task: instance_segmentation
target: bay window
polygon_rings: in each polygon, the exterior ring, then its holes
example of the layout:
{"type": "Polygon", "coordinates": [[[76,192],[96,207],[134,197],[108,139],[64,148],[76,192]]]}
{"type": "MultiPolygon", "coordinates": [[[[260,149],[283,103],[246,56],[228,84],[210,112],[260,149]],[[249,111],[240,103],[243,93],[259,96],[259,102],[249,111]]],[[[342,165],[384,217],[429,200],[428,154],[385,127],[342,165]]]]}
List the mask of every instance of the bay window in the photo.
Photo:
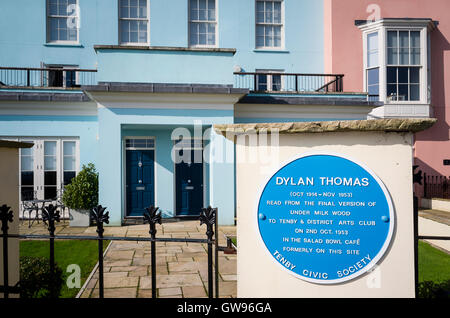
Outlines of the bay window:
{"type": "Polygon", "coordinates": [[[396,19],[392,18],[358,24],[363,33],[364,63],[364,84],[369,100],[378,100],[384,102],[386,107],[390,107],[390,111],[393,116],[409,115],[414,116],[430,116],[429,75],[429,32],[434,29],[435,25],[431,19],[396,19]],[[409,107],[399,107],[405,104],[409,107]],[[397,106],[393,108],[388,105],[397,106]]]}

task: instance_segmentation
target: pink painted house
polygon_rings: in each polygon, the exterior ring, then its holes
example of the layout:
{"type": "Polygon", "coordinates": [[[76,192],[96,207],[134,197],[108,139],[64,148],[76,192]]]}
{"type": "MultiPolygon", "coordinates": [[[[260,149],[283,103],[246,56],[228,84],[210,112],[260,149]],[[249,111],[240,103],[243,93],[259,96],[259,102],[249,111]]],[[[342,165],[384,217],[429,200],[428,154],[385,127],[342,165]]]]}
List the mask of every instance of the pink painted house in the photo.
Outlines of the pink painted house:
{"type": "MultiPolygon", "coordinates": [[[[370,113],[371,118],[428,117],[438,118],[438,122],[429,130],[416,134],[415,151],[415,162],[425,174],[450,176],[450,166],[445,160],[450,159],[449,125],[450,117],[450,0],[324,0],[325,14],[325,73],[345,74],[344,89],[348,91],[368,91],[369,98],[382,101],[386,104],[370,113]]],[[[419,187],[415,189],[420,196],[424,190],[419,187]]]]}

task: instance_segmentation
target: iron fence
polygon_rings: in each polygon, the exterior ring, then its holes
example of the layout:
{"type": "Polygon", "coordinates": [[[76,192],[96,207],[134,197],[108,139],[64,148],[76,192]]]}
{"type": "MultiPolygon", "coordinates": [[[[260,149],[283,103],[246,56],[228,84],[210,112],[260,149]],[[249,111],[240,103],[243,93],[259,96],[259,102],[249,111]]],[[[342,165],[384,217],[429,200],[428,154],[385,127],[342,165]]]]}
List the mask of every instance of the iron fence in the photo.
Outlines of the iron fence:
{"type": "Polygon", "coordinates": [[[310,93],[343,92],[343,74],[313,74],[291,73],[269,72],[235,72],[234,75],[235,76],[234,87],[241,88],[246,88],[254,92],[263,92],[310,93]]]}
{"type": "Polygon", "coordinates": [[[424,197],[428,199],[435,198],[450,199],[450,177],[444,176],[428,175],[424,173],[423,181],[424,197]]]}
{"type": "MultiPolygon", "coordinates": [[[[415,287],[415,293],[417,298],[418,293],[419,279],[419,273],[418,266],[419,262],[418,251],[419,240],[450,240],[450,236],[431,236],[419,235],[419,199],[414,192],[413,201],[413,222],[414,244],[414,265],[415,287]]],[[[430,177],[425,174],[424,173],[422,177],[422,171],[419,170],[416,172],[419,166],[415,165],[413,168],[413,185],[416,184],[423,185],[425,190],[427,187],[427,177],[430,177]]]]}
{"type": "Polygon", "coordinates": [[[60,67],[33,68],[13,67],[0,67],[0,88],[12,88],[23,87],[46,88],[77,89],[84,85],[93,85],[97,84],[96,74],[98,70],[92,69],[64,68],[60,67]]]}
{"type": "MultiPolygon", "coordinates": [[[[203,209],[199,217],[200,225],[206,224],[206,238],[202,239],[198,238],[160,238],[156,236],[157,232],[156,225],[162,223],[161,213],[157,207],[151,206],[147,208],[144,214],[144,222],[149,224],[149,237],[126,237],[104,236],[104,223],[109,224],[109,214],[104,207],[100,205],[94,208],[91,212],[91,219],[96,226],[96,230],[97,236],[63,235],[55,235],[55,222],[60,222],[60,212],[56,207],[51,204],[42,209],[42,219],[49,231],[49,235],[35,235],[31,234],[27,235],[13,234],[8,233],[8,223],[13,222],[13,213],[10,207],[4,205],[0,207],[1,235],[3,239],[3,266],[4,270],[3,274],[4,284],[0,288],[0,293],[3,293],[4,298],[9,298],[9,294],[20,294],[20,281],[14,286],[9,285],[8,277],[9,273],[8,262],[8,238],[45,240],[49,240],[49,252],[50,272],[55,273],[55,259],[54,244],[55,240],[94,240],[98,241],[98,276],[99,298],[104,298],[104,292],[103,241],[119,241],[150,242],[151,256],[151,272],[152,298],[156,298],[156,279],[157,275],[156,270],[156,242],[174,242],[207,244],[208,298],[218,297],[219,293],[218,258],[218,251],[225,249],[218,246],[217,208],[208,207],[203,209]]],[[[54,288],[50,288],[50,297],[57,298],[54,288]]]]}

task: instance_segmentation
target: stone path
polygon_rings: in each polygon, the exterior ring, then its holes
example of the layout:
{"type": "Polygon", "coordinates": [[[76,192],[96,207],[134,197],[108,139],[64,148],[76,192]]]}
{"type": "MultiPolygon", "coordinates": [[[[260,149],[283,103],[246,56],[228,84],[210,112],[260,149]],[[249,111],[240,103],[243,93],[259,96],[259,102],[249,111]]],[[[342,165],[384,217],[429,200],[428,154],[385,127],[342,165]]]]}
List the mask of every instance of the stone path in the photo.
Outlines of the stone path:
{"type": "MultiPolygon", "coordinates": [[[[156,242],[157,258],[156,278],[158,298],[198,298],[207,297],[207,244],[188,243],[156,242]]],[[[151,297],[150,242],[136,242],[112,241],[106,253],[104,260],[104,297],[109,298],[120,298],[151,297]]],[[[199,226],[199,221],[184,221],[182,222],[168,222],[157,226],[157,238],[206,238],[206,225],[199,226]]],[[[236,255],[226,255],[219,251],[219,297],[236,297],[237,293],[236,280],[236,255]]],[[[132,225],[120,227],[106,227],[104,236],[148,237],[149,225],[132,225]]],[[[60,225],[57,229],[57,235],[71,234],[90,235],[96,235],[95,227],[83,228],[72,228],[60,225]]],[[[81,294],[81,298],[98,297],[98,273],[95,273],[87,283],[86,288],[81,294]]],[[[226,239],[224,234],[235,235],[235,227],[219,227],[219,242],[221,246],[226,246],[226,239]]],[[[21,228],[21,233],[45,234],[45,227],[41,225],[35,225],[29,230],[25,223],[21,228]]]]}

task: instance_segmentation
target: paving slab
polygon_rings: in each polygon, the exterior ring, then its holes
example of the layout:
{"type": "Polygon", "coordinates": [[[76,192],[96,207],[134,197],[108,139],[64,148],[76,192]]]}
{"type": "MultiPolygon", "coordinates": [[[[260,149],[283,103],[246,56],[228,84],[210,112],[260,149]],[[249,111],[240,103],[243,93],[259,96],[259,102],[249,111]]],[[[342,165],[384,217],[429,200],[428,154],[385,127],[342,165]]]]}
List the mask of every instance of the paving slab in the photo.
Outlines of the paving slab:
{"type": "MultiPolygon", "coordinates": [[[[207,244],[179,242],[156,242],[156,284],[158,298],[200,298],[207,297],[208,276],[207,267],[207,244]]],[[[104,276],[105,298],[152,298],[151,268],[150,264],[151,258],[150,242],[113,241],[105,255],[104,262],[104,276]]],[[[200,226],[198,221],[167,222],[163,221],[163,225],[157,225],[157,238],[206,238],[206,225],[200,226]]],[[[219,265],[220,297],[237,297],[236,255],[226,255],[219,251],[219,265]]],[[[149,237],[149,226],[139,224],[119,227],[105,227],[105,236],[149,237]]],[[[95,227],[81,228],[70,228],[67,223],[57,225],[56,231],[61,235],[89,235],[96,236],[95,227]]],[[[85,288],[80,297],[85,298],[95,298],[99,297],[98,288],[98,273],[94,273],[89,281],[85,283],[85,288]]],[[[49,234],[42,222],[28,229],[28,222],[23,222],[20,227],[20,234],[49,234]]],[[[236,227],[219,227],[219,241],[222,246],[227,245],[224,233],[235,235],[236,227]]]]}

